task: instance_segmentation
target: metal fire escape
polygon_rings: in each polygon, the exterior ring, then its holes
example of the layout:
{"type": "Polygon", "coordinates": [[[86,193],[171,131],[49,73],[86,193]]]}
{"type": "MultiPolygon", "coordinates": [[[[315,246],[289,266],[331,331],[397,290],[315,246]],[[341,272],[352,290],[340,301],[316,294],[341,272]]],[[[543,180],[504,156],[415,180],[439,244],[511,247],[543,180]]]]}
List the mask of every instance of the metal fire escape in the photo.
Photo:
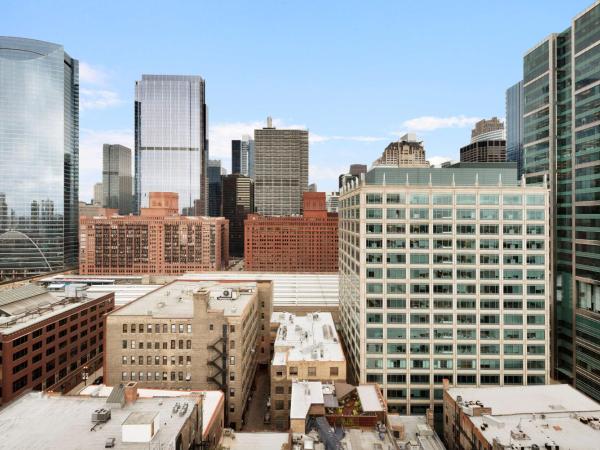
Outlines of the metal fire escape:
{"type": "Polygon", "coordinates": [[[207,380],[216,384],[220,390],[226,392],[227,383],[226,372],[227,355],[226,353],[227,331],[227,325],[223,325],[223,335],[207,346],[208,350],[213,352],[213,354],[208,356],[207,365],[216,369],[215,373],[207,377],[207,380]]]}

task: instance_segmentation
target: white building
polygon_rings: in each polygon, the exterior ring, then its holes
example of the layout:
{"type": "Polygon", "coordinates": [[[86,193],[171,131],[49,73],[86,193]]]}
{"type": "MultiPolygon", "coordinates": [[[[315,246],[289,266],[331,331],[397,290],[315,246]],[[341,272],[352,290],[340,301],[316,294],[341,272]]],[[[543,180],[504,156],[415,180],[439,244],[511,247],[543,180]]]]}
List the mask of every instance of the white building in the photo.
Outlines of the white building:
{"type": "Polygon", "coordinates": [[[477,168],[373,168],[359,183],[344,186],[340,199],[340,315],[349,364],[358,383],[376,382],[382,385],[390,413],[422,414],[435,403],[438,414],[441,408],[443,378],[458,386],[543,384],[549,382],[549,253],[548,192],[544,187],[522,186],[517,183],[516,170],[504,164],[487,164],[477,168]]]}

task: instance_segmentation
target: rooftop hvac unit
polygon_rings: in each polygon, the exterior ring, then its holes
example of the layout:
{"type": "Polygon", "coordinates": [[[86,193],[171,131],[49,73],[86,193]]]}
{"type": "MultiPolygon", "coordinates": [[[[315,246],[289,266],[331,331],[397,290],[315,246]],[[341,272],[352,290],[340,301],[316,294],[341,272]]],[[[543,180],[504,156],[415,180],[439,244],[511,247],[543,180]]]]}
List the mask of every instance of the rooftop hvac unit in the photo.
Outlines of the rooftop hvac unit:
{"type": "Polygon", "coordinates": [[[179,412],[180,417],[181,416],[184,416],[187,411],[188,407],[188,403],[184,403],[182,407],[179,412]]]}
{"type": "Polygon", "coordinates": [[[96,409],[92,414],[92,422],[97,423],[104,423],[108,421],[111,417],[111,413],[110,409],[100,408],[101,409],[96,409]]]}

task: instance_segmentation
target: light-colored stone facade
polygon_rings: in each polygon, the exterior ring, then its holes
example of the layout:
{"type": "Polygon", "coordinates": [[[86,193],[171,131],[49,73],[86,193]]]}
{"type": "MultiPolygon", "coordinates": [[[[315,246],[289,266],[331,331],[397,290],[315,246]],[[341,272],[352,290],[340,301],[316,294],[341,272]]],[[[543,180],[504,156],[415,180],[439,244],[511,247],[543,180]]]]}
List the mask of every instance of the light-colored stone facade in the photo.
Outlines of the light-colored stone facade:
{"type": "Polygon", "coordinates": [[[105,373],[105,382],[112,385],[136,380],[140,387],[167,389],[222,389],[226,394],[226,424],[239,430],[258,364],[269,362],[269,333],[272,292],[272,282],[204,282],[189,280],[177,280],[121,308],[107,317],[105,373]]]}

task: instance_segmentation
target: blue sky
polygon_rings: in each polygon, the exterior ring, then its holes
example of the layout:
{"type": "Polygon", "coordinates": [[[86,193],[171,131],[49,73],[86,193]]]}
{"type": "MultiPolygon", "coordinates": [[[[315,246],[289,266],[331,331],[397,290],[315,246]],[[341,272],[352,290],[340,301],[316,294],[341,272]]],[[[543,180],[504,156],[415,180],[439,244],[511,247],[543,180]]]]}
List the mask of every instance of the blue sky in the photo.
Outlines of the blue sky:
{"type": "Polygon", "coordinates": [[[592,0],[494,0],[328,1],[187,1],[118,1],[2,0],[0,33],[61,43],[69,54],[81,61],[80,168],[80,199],[90,200],[93,184],[101,179],[101,144],[107,142],[133,146],[133,105],[134,83],[144,73],[198,74],[206,78],[209,113],[210,158],[221,159],[230,171],[230,141],[262,125],[269,114],[279,126],[302,125],[310,130],[310,182],[317,182],[319,190],[336,190],[338,175],[352,163],[371,163],[399,133],[414,131],[423,139],[429,160],[456,158],[460,147],[469,141],[471,124],[480,117],[504,116],[505,90],[521,78],[522,54],[550,33],[565,30],[574,16],[591,4],[592,0]]]}

